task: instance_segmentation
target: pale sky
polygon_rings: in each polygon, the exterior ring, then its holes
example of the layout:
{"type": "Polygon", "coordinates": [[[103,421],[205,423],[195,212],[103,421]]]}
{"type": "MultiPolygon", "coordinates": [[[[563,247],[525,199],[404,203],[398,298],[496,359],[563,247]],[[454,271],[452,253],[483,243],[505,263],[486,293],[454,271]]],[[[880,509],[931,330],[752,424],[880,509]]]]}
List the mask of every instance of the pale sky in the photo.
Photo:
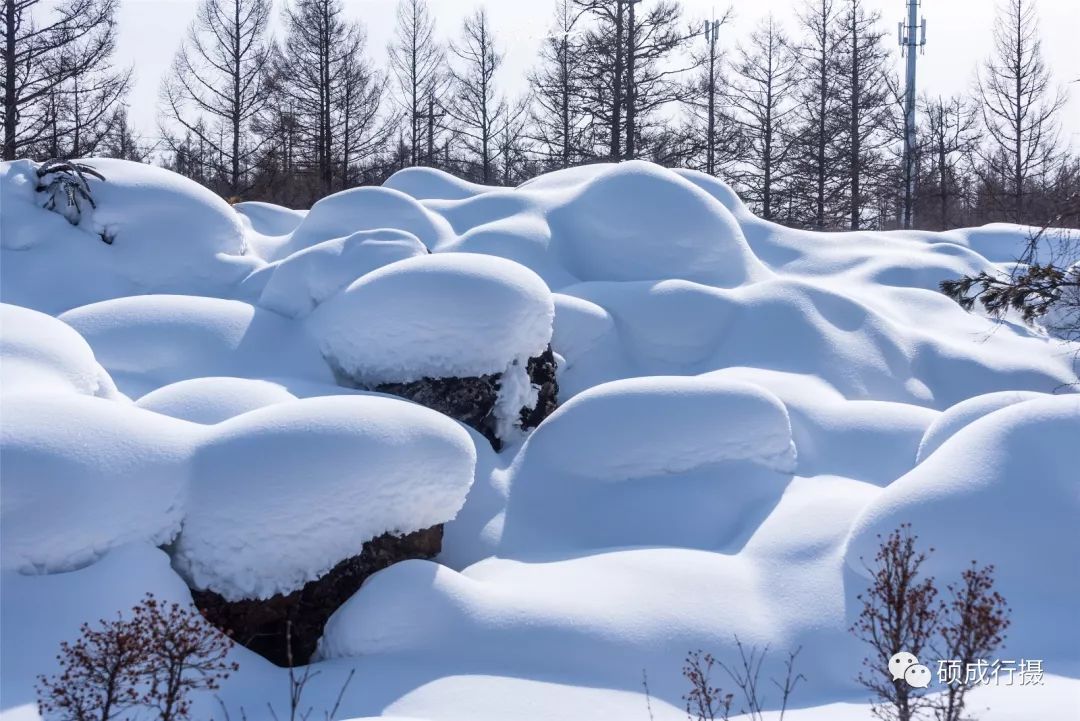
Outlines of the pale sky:
{"type": "MultiPolygon", "coordinates": [[[[133,120],[145,135],[156,135],[157,92],[163,74],[193,18],[199,0],[122,0],[119,21],[119,63],[135,63],[135,86],[130,98],[133,120]]],[[[918,66],[920,90],[935,94],[954,94],[972,86],[976,65],[989,53],[996,0],[923,0],[922,13],[928,21],[928,44],[918,66]]],[[[524,88],[526,71],[535,63],[537,48],[553,12],[554,0],[428,0],[444,39],[456,33],[464,16],[478,5],[486,5],[506,56],[501,81],[511,94],[524,88]]],[[[1080,148],[1080,0],[1038,0],[1045,58],[1057,81],[1068,87],[1071,99],[1061,118],[1064,137],[1080,148]]],[[[392,37],[396,0],[342,0],[348,14],[363,21],[369,33],[368,55],[377,65],[386,67],[386,45],[392,37]]],[[[725,32],[728,45],[744,35],[770,10],[794,32],[794,13],[803,4],[798,0],[731,0],[736,16],[725,32]]],[[[897,23],[905,14],[906,0],[867,0],[870,7],[879,9],[890,40],[895,37],[897,23]]],[[[728,0],[682,0],[685,18],[705,18],[727,5],[728,0]]],[[[899,71],[901,61],[897,52],[894,58],[899,71]]],[[[274,0],[279,10],[285,0],[274,0]]]]}

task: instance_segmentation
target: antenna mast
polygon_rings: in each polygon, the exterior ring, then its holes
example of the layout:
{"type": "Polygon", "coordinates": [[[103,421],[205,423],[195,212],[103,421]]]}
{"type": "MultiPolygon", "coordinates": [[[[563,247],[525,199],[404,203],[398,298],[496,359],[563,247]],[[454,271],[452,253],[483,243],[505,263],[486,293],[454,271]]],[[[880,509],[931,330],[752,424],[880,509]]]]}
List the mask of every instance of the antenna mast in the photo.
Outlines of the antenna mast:
{"type": "Polygon", "coordinates": [[[904,176],[905,188],[903,218],[904,228],[909,229],[913,226],[913,209],[915,174],[916,124],[916,66],[917,56],[916,49],[924,50],[926,42],[926,21],[924,16],[919,25],[918,10],[922,0],[906,0],[908,12],[906,23],[902,21],[898,24],[898,40],[906,60],[905,126],[904,143],[904,176]]]}

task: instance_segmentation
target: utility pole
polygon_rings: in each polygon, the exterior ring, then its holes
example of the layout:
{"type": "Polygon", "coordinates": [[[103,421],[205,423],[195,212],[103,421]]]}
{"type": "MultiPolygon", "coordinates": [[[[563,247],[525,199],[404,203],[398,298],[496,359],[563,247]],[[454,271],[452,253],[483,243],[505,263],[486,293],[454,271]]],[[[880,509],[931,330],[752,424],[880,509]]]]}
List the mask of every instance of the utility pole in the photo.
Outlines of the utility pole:
{"type": "Polygon", "coordinates": [[[436,122],[446,114],[441,107],[437,107],[433,95],[428,94],[427,113],[417,116],[427,122],[427,145],[426,162],[431,167],[435,167],[435,149],[434,145],[436,122]]]}
{"type": "Polygon", "coordinates": [[[715,158],[717,67],[718,58],[716,49],[721,21],[715,19],[706,23],[704,34],[709,46],[708,56],[707,105],[706,166],[706,173],[710,175],[716,175],[716,165],[715,158]]]}
{"type": "Polygon", "coordinates": [[[926,21],[924,16],[921,22],[921,39],[918,12],[922,0],[906,0],[908,12],[906,24],[903,20],[898,25],[898,40],[906,59],[905,127],[904,148],[904,177],[905,187],[903,217],[904,229],[910,229],[913,225],[913,209],[915,176],[916,122],[916,49],[924,50],[926,42],[926,21]]]}

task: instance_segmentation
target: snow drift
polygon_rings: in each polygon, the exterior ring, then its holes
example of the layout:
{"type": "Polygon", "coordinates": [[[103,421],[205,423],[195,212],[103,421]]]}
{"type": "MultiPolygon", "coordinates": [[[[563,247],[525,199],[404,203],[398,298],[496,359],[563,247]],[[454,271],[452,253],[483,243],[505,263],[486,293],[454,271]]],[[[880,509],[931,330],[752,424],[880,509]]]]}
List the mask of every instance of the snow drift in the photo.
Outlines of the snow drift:
{"type": "MultiPolygon", "coordinates": [[[[2,418],[3,713],[30,713],[33,675],[52,672],[54,647],[84,620],[116,612],[144,589],[183,599],[187,584],[239,599],[288,592],[356,553],[372,536],[447,524],[439,559],[399,563],[371,576],[326,625],[312,700],[330,707],[351,668],[358,679],[342,699],[340,717],[401,716],[441,720],[564,719],[645,717],[641,670],[647,670],[655,719],[684,719],[682,661],[696,647],[732,662],[734,638],[774,649],[762,676],[778,675],[783,651],[802,647],[797,721],[866,718],[865,692],[853,682],[867,649],[848,633],[867,582],[857,559],[873,554],[875,536],[906,521],[933,552],[930,570],[944,583],[973,561],[993,564],[1014,616],[1005,655],[1045,661],[1046,687],[979,690],[1001,721],[1067,717],[1078,685],[1076,536],[1077,346],[1052,341],[1041,329],[967,313],[936,290],[941,279],[1004,268],[1029,230],[1009,225],[935,233],[817,233],[788,229],[758,218],[716,178],[634,162],[560,170],[512,188],[479,187],[431,169],[405,169],[380,188],[346,189],[301,212],[262,203],[228,204],[187,180],[149,166],[92,159],[108,180],[91,182],[100,206],[76,226],[43,205],[29,161],[3,164],[0,259],[2,418]],[[524,364],[551,345],[562,406],[525,437],[512,436],[498,454],[480,433],[414,403],[351,387],[498,374],[497,420],[505,427],[535,393],[524,364]]],[[[260,708],[288,679],[257,657],[241,654],[241,671],[219,691],[227,709],[260,708]]],[[[214,697],[202,697],[192,715],[209,718],[221,711],[214,697]]]]}

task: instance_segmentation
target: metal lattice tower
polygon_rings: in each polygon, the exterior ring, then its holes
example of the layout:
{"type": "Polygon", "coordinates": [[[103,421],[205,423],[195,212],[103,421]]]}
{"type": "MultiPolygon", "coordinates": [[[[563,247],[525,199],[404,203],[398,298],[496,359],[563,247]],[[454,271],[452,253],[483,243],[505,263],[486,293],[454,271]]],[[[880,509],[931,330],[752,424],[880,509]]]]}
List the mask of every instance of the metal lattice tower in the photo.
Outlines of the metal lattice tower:
{"type": "Polygon", "coordinates": [[[906,0],[908,13],[906,22],[902,21],[898,24],[898,40],[906,60],[905,126],[904,147],[904,176],[905,188],[903,218],[904,228],[911,228],[913,224],[913,212],[915,173],[916,123],[916,75],[917,49],[922,51],[926,44],[926,21],[924,16],[919,23],[918,12],[922,0],[906,0]]]}

